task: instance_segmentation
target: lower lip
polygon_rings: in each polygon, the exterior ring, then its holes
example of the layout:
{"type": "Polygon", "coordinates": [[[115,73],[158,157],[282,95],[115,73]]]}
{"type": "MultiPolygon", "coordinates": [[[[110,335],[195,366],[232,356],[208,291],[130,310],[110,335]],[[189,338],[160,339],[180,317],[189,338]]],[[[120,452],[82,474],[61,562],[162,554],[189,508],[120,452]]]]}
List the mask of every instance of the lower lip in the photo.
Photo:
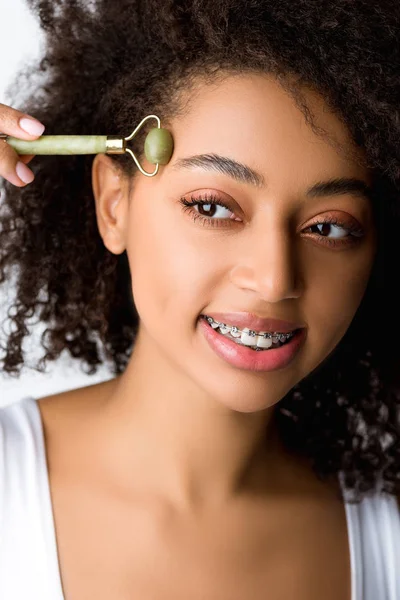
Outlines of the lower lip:
{"type": "Polygon", "coordinates": [[[278,348],[261,351],[255,351],[250,349],[245,346],[236,344],[235,342],[221,334],[208,325],[205,319],[201,317],[199,325],[208,343],[217,355],[233,366],[242,369],[254,371],[271,371],[284,368],[292,362],[299,350],[305,340],[306,334],[306,329],[298,330],[293,336],[289,342],[278,348]]]}

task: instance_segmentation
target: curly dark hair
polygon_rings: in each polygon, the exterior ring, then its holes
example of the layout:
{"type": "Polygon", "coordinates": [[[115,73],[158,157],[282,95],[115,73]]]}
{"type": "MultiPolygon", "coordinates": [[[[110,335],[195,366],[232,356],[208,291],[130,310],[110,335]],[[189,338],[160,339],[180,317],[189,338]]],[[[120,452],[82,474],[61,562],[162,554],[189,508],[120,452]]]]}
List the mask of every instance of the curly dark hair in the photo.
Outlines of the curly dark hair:
{"type": "MultiPolygon", "coordinates": [[[[40,119],[46,126],[46,134],[106,134],[125,135],[147,114],[158,113],[164,125],[185,110],[180,93],[189,91],[200,78],[209,81],[233,72],[271,73],[290,94],[315,132],[324,135],[316,126],[302,92],[303,86],[316,90],[347,127],[356,145],[364,150],[365,164],[373,174],[373,208],[378,234],[378,248],[369,283],[357,313],[340,343],[315,371],[299,383],[277,404],[276,417],[282,439],[288,449],[311,459],[315,473],[321,479],[340,474],[354,502],[376,488],[395,495],[400,492],[400,377],[398,345],[400,322],[394,284],[399,254],[396,234],[400,225],[400,13],[397,0],[330,0],[124,0],[113,2],[105,0],[26,0],[30,9],[39,19],[47,40],[44,55],[38,65],[20,70],[8,92],[16,98],[24,85],[30,90],[19,109],[40,119]],[[389,316],[390,327],[380,326],[382,314],[389,316]]],[[[91,180],[92,156],[54,157],[32,160],[35,182],[21,189],[6,182],[0,215],[0,284],[16,274],[16,298],[7,315],[11,323],[2,360],[4,372],[16,377],[25,363],[21,344],[29,333],[28,320],[34,316],[48,325],[40,340],[45,354],[35,367],[39,372],[66,350],[85,365],[89,374],[97,372],[97,366],[108,362],[116,376],[125,370],[140,322],[131,293],[131,282],[126,252],[114,256],[104,245],[97,226],[91,180]]],[[[129,156],[113,156],[115,162],[131,182],[138,172],[129,156]]]]}

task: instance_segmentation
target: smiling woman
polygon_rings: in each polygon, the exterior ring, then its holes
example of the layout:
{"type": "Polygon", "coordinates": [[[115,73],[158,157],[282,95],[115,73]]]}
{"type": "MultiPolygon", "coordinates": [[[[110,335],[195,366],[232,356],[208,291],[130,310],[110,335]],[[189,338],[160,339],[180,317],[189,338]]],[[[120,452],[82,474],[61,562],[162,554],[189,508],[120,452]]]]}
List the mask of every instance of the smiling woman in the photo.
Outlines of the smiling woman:
{"type": "MultiPolygon", "coordinates": [[[[93,1],[90,13],[80,1],[30,0],[48,38],[47,52],[37,72],[46,71],[50,82],[22,108],[43,122],[48,134],[98,135],[109,131],[121,136],[147,114],[158,114],[175,141],[171,160],[152,178],[144,177],[126,156],[35,157],[31,164],[36,181],[20,190],[8,183],[0,215],[0,275],[18,270],[17,299],[2,364],[5,372],[18,375],[24,362],[22,347],[27,319],[35,314],[48,325],[42,341],[45,353],[38,370],[66,350],[93,372],[102,362],[111,364],[114,377],[107,382],[40,399],[30,397],[0,411],[0,440],[6,449],[0,484],[5,494],[0,522],[8,524],[0,533],[0,598],[33,598],[105,598],[265,599],[265,594],[289,600],[400,600],[400,578],[394,566],[400,552],[400,518],[396,496],[400,491],[400,354],[395,343],[400,331],[395,290],[398,255],[400,161],[400,18],[396,1],[373,7],[369,1],[267,0],[93,1]],[[29,566],[29,576],[17,580],[10,575],[21,562],[29,566]],[[41,524],[26,545],[31,515],[41,524]]],[[[145,130],[137,139],[137,156],[146,172],[153,170],[141,150],[145,130]]]]}

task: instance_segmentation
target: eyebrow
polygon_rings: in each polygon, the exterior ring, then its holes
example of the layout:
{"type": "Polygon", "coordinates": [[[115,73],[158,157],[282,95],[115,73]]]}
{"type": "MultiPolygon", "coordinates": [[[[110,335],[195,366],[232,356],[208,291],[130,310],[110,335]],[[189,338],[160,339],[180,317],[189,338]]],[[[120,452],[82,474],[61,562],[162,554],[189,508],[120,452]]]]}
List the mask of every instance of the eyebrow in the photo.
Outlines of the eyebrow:
{"type": "MultiPolygon", "coordinates": [[[[212,171],[221,173],[230,177],[237,181],[259,187],[264,187],[266,183],[264,178],[261,174],[244,164],[227,157],[216,154],[200,154],[189,157],[180,158],[173,164],[173,169],[193,169],[200,168],[207,171],[212,171]]],[[[341,177],[324,181],[320,181],[315,184],[306,191],[306,196],[311,198],[337,195],[352,194],[370,201],[372,200],[373,190],[366,182],[360,179],[352,177],[351,178],[341,177]]]]}

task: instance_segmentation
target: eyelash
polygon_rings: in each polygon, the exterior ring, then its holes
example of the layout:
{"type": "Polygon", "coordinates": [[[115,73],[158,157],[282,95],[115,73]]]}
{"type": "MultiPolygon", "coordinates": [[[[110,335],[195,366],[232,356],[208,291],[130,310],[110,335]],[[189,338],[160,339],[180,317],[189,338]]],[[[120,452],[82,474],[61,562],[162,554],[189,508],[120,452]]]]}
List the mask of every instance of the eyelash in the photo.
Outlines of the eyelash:
{"type": "MultiPolygon", "coordinates": [[[[228,210],[233,213],[230,207],[214,195],[199,197],[190,196],[190,202],[183,196],[180,201],[184,212],[189,212],[191,218],[195,221],[199,219],[203,226],[210,225],[218,228],[218,221],[230,221],[233,219],[215,219],[211,217],[206,217],[192,210],[195,205],[218,205],[228,210]]],[[[313,227],[317,225],[330,224],[344,229],[350,234],[347,238],[337,239],[330,239],[320,235],[323,244],[330,246],[341,246],[358,243],[365,234],[362,228],[354,224],[345,223],[334,217],[330,217],[308,226],[313,227]]]]}

